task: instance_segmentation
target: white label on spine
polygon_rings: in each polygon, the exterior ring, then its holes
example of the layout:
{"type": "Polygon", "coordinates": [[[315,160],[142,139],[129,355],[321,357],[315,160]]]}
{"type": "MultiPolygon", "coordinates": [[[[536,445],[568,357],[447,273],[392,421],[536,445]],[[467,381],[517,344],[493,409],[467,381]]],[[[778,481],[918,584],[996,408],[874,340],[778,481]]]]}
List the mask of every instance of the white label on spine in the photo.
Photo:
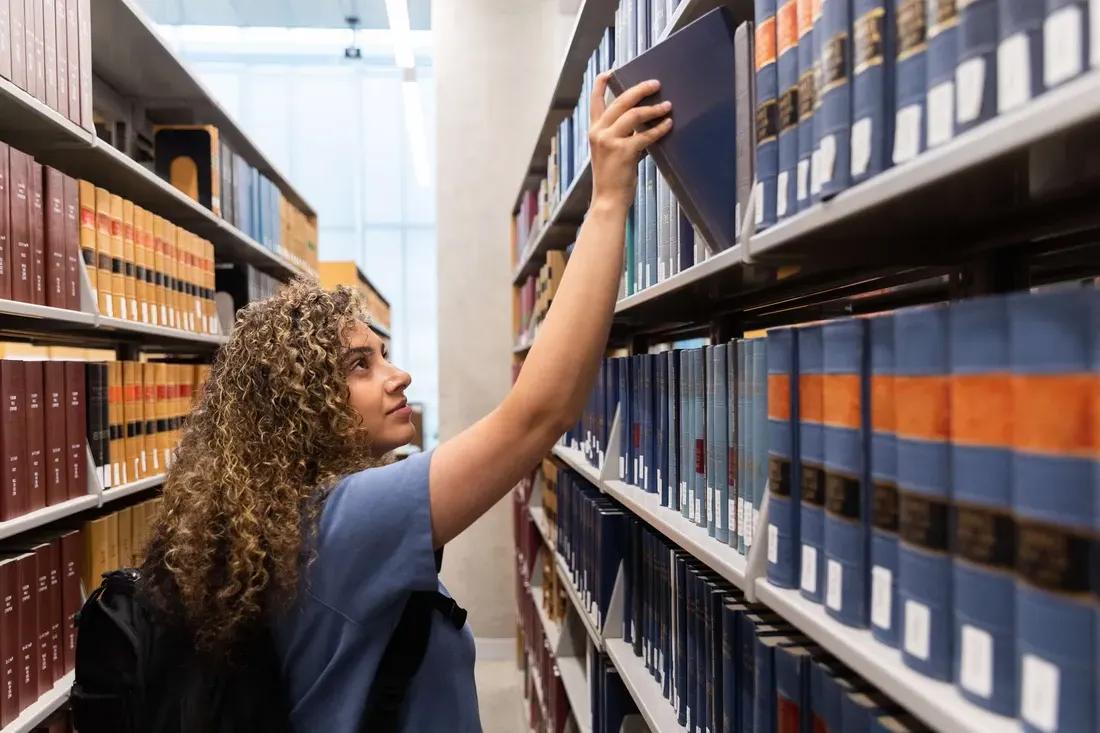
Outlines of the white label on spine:
{"type": "Polygon", "coordinates": [[[1100,67],[1100,0],[1089,0],[1089,6],[1090,34],[1090,62],[1092,67],[1100,67]]]}
{"type": "Polygon", "coordinates": [[[1031,100],[1031,64],[1029,43],[1026,33],[1020,32],[1005,39],[999,44],[997,52],[998,72],[998,111],[1002,113],[1009,111],[1031,100]]]}
{"type": "Polygon", "coordinates": [[[732,536],[736,536],[737,503],[732,497],[727,506],[728,514],[728,526],[732,536]]]}
{"type": "Polygon", "coordinates": [[[914,104],[897,111],[895,123],[895,136],[893,156],[893,163],[898,164],[906,162],[916,157],[920,151],[920,133],[922,125],[922,106],[914,104]]]}
{"type": "Polygon", "coordinates": [[[975,120],[980,116],[985,84],[986,68],[985,57],[974,57],[963,62],[956,68],[956,118],[958,123],[965,124],[975,120]]]}
{"type": "Polygon", "coordinates": [[[768,545],[767,550],[768,562],[775,565],[778,561],[778,530],[775,524],[769,524],[767,538],[768,545]]]}
{"type": "Polygon", "coordinates": [[[747,536],[747,531],[745,527],[747,514],[746,509],[747,504],[746,500],[742,497],[739,502],[739,529],[742,536],[747,536]]]}
{"type": "Polygon", "coordinates": [[[892,613],[892,572],[885,567],[875,566],[872,570],[872,584],[871,617],[872,625],[885,630],[891,629],[892,613]]]}
{"type": "Polygon", "coordinates": [[[1044,39],[1044,81],[1048,88],[1062,83],[1082,73],[1082,38],[1084,31],[1081,14],[1081,8],[1075,4],[1070,4],[1048,15],[1044,23],[1043,31],[1044,39]]]}
{"type": "Polygon", "coordinates": [[[625,481],[626,477],[626,462],[624,456],[619,456],[619,476],[620,480],[625,481]]]}
{"type": "Polygon", "coordinates": [[[764,200],[763,183],[759,181],[756,185],[755,194],[755,222],[758,226],[762,224],[764,219],[764,209],[763,211],[764,200]]]}
{"type": "Polygon", "coordinates": [[[950,140],[953,136],[955,114],[954,109],[954,86],[953,81],[946,81],[937,85],[928,92],[927,99],[927,143],[929,148],[940,145],[950,140]]]}
{"type": "Polygon", "coordinates": [[[813,594],[817,593],[817,549],[811,546],[804,544],[802,546],[801,573],[800,588],[808,593],[813,594]]]}
{"type": "Polygon", "coordinates": [[[928,661],[930,654],[930,612],[927,606],[914,600],[907,600],[905,604],[904,639],[904,647],[907,652],[921,660],[928,661]]]}
{"type": "Polygon", "coordinates": [[[782,171],[778,174],[777,193],[777,216],[786,216],[788,207],[788,200],[787,189],[789,177],[789,171],[782,171]]]}
{"type": "Polygon", "coordinates": [[[1060,669],[1054,664],[1033,654],[1024,654],[1022,659],[1021,674],[1021,688],[1022,692],[1021,711],[1022,718],[1040,730],[1052,733],[1058,729],[1058,715],[1060,692],[1060,669]]]}
{"type": "Polygon", "coordinates": [[[798,162],[797,175],[797,198],[800,200],[806,199],[809,194],[809,180],[810,159],[803,159],[798,162]]]}
{"type": "Polygon", "coordinates": [[[811,155],[810,188],[811,194],[817,195],[821,188],[821,173],[820,169],[821,161],[820,149],[816,148],[811,155]]]}
{"type": "Polygon", "coordinates": [[[820,145],[820,152],[821,156],[820,165],[820,180],[822,185],[826,184],[832,181],[835,169],[837,146],[835,135],[830,134],[822,137],[820,145]]]}
{"type": "Polygon", "coordinates": [[[864,174],[868,169],[870,163],[873,126],[873,121],[869,116],[857,121],[852,127],[851,140],[851,175],[856,176],[864,174]]]}
{"type": "Polygon", "coordinates": [[[656,472],[656,477],[657,489],[658,495],[662,494],[664,490],[664,486],[661,472],[659,467],[656,472]]]}
{"type": "Polygon", "coordinates": [[[713,521],[714,494],[712,485],[707,485],[706,490],[706,511],[707,509],[706,518],[708,523],[713,521]]]}
{"type": "MultiPolygon", "coordinates": [[[[680,506],[682,507],[687,504],[687,489],[686,482],[681,482],[680,487],[680,506]]],[[[689,511],[690,514],[690,508],[689,511]]]]}
{"type": "Polygon", "coordinates": [[[960,686],[972,693],[988,699],[993,693],[993,647],[992,638],[989,632],[964,623],[961,630],[960,686]]]}
{"type": "Polygon", "coordinates": [[[703,508],[701,504],[701,498],[698,494],[695,498],[695,507],[694,512],[696,521],[705,521],[703,514],[703,508]]]}
{"type": "Polygon", "coordinates": [[[842,598],[843,566],[837,561],[830,558],[827,562],[826,589],[826,605],[831,609],[838,612],[842,610],[842,598]]]}

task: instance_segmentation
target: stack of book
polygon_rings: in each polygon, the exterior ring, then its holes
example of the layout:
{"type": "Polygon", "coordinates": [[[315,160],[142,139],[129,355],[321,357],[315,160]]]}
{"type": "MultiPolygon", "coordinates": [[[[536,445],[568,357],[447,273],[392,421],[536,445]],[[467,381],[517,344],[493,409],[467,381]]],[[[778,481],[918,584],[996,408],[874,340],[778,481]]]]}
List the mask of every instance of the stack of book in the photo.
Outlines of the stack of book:
{"type": "Polygon", "coordinates": [[[529,345],[537,335],[539,328],[549,309],[561,280],[567,261],[565,252],[560,250],[552,250],[546,253],[546,261],[540,268],[537,274],[529,276],[520,288],[519,309],[519,330],[516,336],[516,346],[529,345]]]}

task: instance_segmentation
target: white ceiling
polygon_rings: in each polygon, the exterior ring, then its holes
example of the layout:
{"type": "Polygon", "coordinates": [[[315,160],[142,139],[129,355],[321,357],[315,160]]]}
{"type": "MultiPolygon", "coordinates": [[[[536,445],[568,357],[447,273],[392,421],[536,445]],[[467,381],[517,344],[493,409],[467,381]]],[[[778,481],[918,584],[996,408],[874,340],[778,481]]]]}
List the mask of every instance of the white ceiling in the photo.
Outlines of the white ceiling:
{"type": "MultiPolygon", "coordinates": [[[[384,0],[139,0],[141,5],[157,23],[171,25],[205,25],[346,28],[345,18],[351,14],[359,15],[361,28],[388,28],[384,0]]],[[[430,30],[430,0],[407,0],[411,30],[430,30]]]]}

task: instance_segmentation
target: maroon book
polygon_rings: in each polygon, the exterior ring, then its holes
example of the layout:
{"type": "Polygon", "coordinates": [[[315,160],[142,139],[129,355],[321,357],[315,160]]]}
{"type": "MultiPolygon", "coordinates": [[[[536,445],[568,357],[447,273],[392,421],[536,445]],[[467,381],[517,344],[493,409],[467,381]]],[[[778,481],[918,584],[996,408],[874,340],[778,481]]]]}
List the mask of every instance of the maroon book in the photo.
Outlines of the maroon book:
{"type": "Polygon", "coordinates": [[[69,76],[68,81],[69,98],[68,107],[68,118],[75,123],[80,124],[80,82],[79,49],[78,0],[65,0],[67,21],[66,26],[66,39],[69,76]]]}
{"type": "Polygon", "coordinates": [[[37,560],[35,552],[28,552],[20,555],[17,560],[19,580],[18,606],[19,622],[19,655],[17,662],[20,709],[24,710],[39,697],[36,657],[38,648],[38,581],[37,560]]]}
{"type": "Polygon", "coordinates": [[[33,8],[34,23],[33,28],[34,50],[35,86],[35,96],[41,102],[46,103],[45,51],[44,46],[44,11],[43,0],[30,0],[33,8]]]}
{"type": "Polygon", "coordinates": [[[43,183],[43,166],[30,158],[30,170],[29,187],[31,207],[30,212],[30,235],[32,259],[31,264],[32,302],[39,305],[47,305],[46,288],[47,269],[44,219],[45,215],[43,183]]]}
{"type": "Polygon", "coordinates": [[[49,591],[47,611],[50,629],[49,637],[50,667],[51,686],[65,675],[62,648],[62,631],[63,627],[62,604],[62,571],[60,538],[54,537],[50,542],[49,591]]]}
{"type": "Polygon", "coordinates": [[[9,148],[9,197],[10,241],[9,248],[12,267],[12,299],[24,302],[32,302],[30,223],[30,157],[15,148],[9,148]]]}
{"type": "Polygon", "coordinates": [[[11,299],[12,293],[11,289],[10,212],[10,150],[8,145],[0,142],[0,299],[11,299]]]}
{"type": "MultiPolygon", "coordinates": [[[[34,97],[38,98],[37,85],[37,74],[35,52],[36,45],[34,33],[35,19],[35,8],[36,0],[23,0],[23,50],[26,85],[25,90],[34,97]]],[[[16,4],[20,0],[11,0],[11,4],[16,4]]]]}
{"type": "Polygon", "coordinates": [[[25,397],[24,370],[22,361],[0,360],[0,398],[2,405],[0,416],[0,465],[3,469],[3,489],[0,495],[0,520],[8,520],[26,513],[27,505],[24,459],[26,448],[25,433],[26,427],[24,401],[25,397]]]}
{"type": "Polygon", "coordinates": [[[0,697],[0,726],[7,726],[16,718],[21,710],[19,691],[18,661],[20,657],[19,630],[19,577],[17,557],[12,555],[0,557],[0,596],[3,602],[0,612],[0,661],[2,661],[3,693],[0,697]]]}
{"type": "Polygon", "coordinates": [[[51,167],[44,167],[45,212],[44,227],[47,257],[46,304],[58,308],[66,308],[68,300],[67,272],[68,268],[65,245],[65,235],[66,217],[64,197],[64,175],[58,170],[51,167]]]}
{"type": "Polygon", "coordinates": [[[81,285],[82,273],[81,269],[80,226],[79,191],[76,179],[63,174],[63,188],[65,219],[64,228],[64,244],[66,267],[66,286],[67,290],[66,307],[71,310],[81,310],[81,285]]]}
{"type": "Polygon", "coordinates": [[[61,594],[62,640],[61,648],[63,664],[63,671],[66,675],[75,668],[76,637],[75,619],[83,604],[83,596],[81,583],[84,561],[84,542],[82,530],[77,529],[61,534],[60,541],[61,594]]]}
{"type": "Polygon", "coordinates": [[[37,696],[41,696],[50,690],[54,683],[50,641],[52,626],[50,599],[51,600],[50,578],[51,570],[57,565],[49,542],[43,542],[33,547],[36,570],[36,599],[35,604],[36,616],[36,651],[34,659],[37,688],[37,696]]]}
{"type": "Polygon", "coordinates": [[[25,56],[24,6],[22,0],[9,0],[9,44],[11,64],[10,79],[13,84],[22,89],[26,90],[27,86],[25,56]]]}
{"type": "Polygon", "coordinates": [[[66,0],[52,0],[55,8],[56,60],[57,95],[58,111],[64,116],[68,117],[68,79],[69,75],[68,64],[67,29],[67,7],[66,0]]]}
{"type": "Polygon", "coordinates": [[[65,379],[67,399],[66,408],[66,443],[68,447],[67,462],[67,482],[70,499],[86,495],[88,491],[86,475],[87,461],[86,434],[85,371],[85,365],[81,362],[65,362],[65,379]]]}
{"type": "Polygon", "coordinates": [[[91,31],[91,0],[78,0],[78,32],[80,61],[79,70],[80,124],[88,130],[94,132],[93,106],[92,101],[93,69],[91,31]]]}
{"type": "Polygon", "coordinates": [[[45,95],[47,105],[54,110],[58,110],[58,92],[56,14],[56,0],[42,0],[44,53],[45,95]]]}
{"type": "Polygon", "coordinates": [[[43,361],[44,377],[46,493],[47,506],[65,502],[69,498],[67,462],[68,448],[66,429],[66,401],[65,368],[64,362],[56,361],[43,361]]]}
{"type": "Polygon", "coordinates": [[[10,46],[11,42],[10,29],[9,0],[0,0],[0,77],[11,80],[11,59],[10,46]]]}
{"type": "Polygon", "coordinates": [[[47,467],[45,449],[45,420],[44,361],[26,361],[22,363],[25,368],[24,383],[25,387],[27,460],[25,476],[28,498],[28,511],[45,508],[47,500],[47,467]]]}

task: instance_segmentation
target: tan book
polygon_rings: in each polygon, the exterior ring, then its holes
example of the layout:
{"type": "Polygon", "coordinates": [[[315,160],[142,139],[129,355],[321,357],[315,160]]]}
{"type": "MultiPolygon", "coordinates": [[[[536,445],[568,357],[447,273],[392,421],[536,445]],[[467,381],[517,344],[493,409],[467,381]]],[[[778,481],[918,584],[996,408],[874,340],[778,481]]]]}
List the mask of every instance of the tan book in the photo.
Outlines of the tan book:
{"type": "Polygon", "coordinates": [[[123,267],[124,273],[125,300],[127,307],[127,318],[132,321],[138,321],[137,289],[135,275],[136,258],[135,243],[135,208],[133,202],[123,199],[122,204],[123,267]]]}
{"type": "Polygon", "coordinates": [[[131,541],[133,561],[133,565],[137,567],[143,564],[145,544],[147,534],[146,521],[146,502],[141,502],[130,507],[131,515],[131,541]]]}
{"type": "Polygon", "coordinates": [[[123,199],[118,194],[110,194],[111,260],[111,289],[114,302],[114,316],[123,319],[128,319],[128,315],[124,269],[125,253],[123,239],[123,199]]]}
{"type": "Polygon", "coordinates": [[[148,304],[146,292],[145,265],[146,261],[143,237],[143,231],[145,224],[145,210],[135,205],[133,209],[133,228],[134,298],[136,310],[135,320],[142,323],[148,323],[148,304]]]}
{"type": "Polygon", "coordinates": [[[107,517],[99,517],[88,522],[85,526],[83,532],[85,543],[83,578],[85,589],[91,590],[96,588],[100,585],[102,574],[110,570],[108,556],[108,545],[107,538],[108,526],[107,517]]]}
{"type": "Polygon", "coordinates": [[[98,263],[96,251],[97,232],[96,215],[96,187],[91,183],[81,179],[78,183],[79,217],[80,225],[79,238],[81,253],[94,295],[98,285],[98,263]]]}
{"type": "Polygon", "coordinates": [[[114,301],[112,290],[112,255],[110,205],[110,193],[105,189],[99,187],[95,188],[96,235],[96,242],[97,292],[98,304],[101,315],[111,317],[115,316],[114,301]]]}
{"type": "Polygon", "coordinates": [[[122,438],[124,429],[123,389],[121,363],[116,361],[108,363],[109,436],[109,454],[111,469],[112,486],[117,487],[129,482],[124,442],[122,438]]]}
{"type": "Polygon", "coordinates": [[[133,546],[133,534],[132,507],[127,507],[117,511],[118,534],[117,538],[119,559],[119,567],[134,567],[133,546]]]}
{"type": "Polygon", "coordinates": [[[164,221],[162,217],[153,214],[154,266],[155,275],[154,290],[154,296],[155,308],[151,307],[151,319],[154,325],[167,326],[166,302],[164,288],[164,221]]]}
{"type": "Polygon", "coordinates": [[[168,365],[164,363],[155,363],[155,375],[157,395],[156,413],[158,424],[157,438],[156,442],[160,455],[162,470],[166,470],[170,465],[171,431],[170,412],[171,402],[169,392],[168,365]]]}
{"type": "Polygon", "coordinates": [[[164,469],[160,454],[157,448],[157,393],[155,377],[155,365],[151,363],[142,363],[141,367],[142,375],[142,391],[144,426],[142,437],[149,475],[157,475],[163,473],[164,469]]]}
{"type": "Polygon", "coordinates": [[[107,570],[110,571],[120,568],[120,565],[118,525],[118,513],[114,512],[106,516],[107,521],[106,530],[107,554],[107,570]]]}
{"type": "Polygon", "coordinates": [[[125,360],[122,364],[123,374],[126,446],[128,466],[133,480],[138,480],[147,476],[147,459],[144,440],[144,404],[142,363],[125,360]]]}

